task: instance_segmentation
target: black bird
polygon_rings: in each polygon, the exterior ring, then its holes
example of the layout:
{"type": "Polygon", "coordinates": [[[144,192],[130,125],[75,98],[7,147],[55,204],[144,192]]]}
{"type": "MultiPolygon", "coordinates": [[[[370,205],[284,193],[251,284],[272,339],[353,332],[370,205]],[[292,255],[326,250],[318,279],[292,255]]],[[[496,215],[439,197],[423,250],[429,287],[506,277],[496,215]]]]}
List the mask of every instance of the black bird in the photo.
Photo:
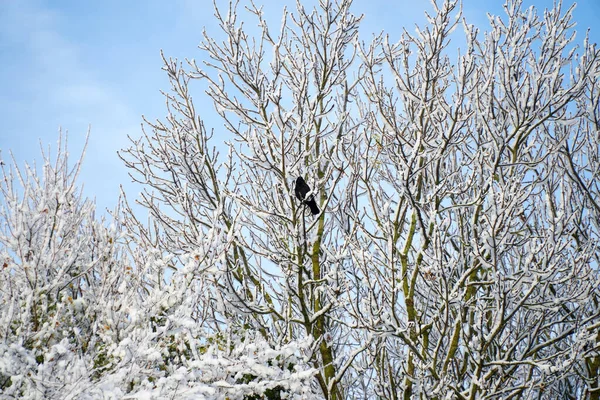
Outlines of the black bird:
{"type": "Polygon", "coordinates": [[[303,178],[300,175],[296,180],[294,189],[296,197],[304,204],[309,206],[312,214],[315,215],[319,214],[320,211],[312,194],[306,199],[306,195],[312,191],[303,178]]]}

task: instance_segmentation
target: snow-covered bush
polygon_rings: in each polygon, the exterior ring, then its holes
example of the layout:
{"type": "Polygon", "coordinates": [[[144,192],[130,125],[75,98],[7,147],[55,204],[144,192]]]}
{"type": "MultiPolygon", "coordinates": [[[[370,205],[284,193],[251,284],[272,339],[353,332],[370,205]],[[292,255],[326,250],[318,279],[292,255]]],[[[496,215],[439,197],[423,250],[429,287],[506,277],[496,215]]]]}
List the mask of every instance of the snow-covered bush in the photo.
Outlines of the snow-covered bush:
{"type": "MultiPolygon", "coordinates": [[[[125,398],[152,399],[160,399],[174,396],[181,399],[283,399],[312,399],[319,398],[313,379],[316,371],[307,366],[305,357],[312,351],[310,347],[311,341],[291,343],[281,346],[272,346],[260,337],[251,338],[254,334],[233,338],[229,335],[220,335],[206,339],[206,345],[190,352],[189,358],[167,361],[169,350],[165,348],[162,352],[156,348],[144,355],[149,363],[158,363],[163,365],[159,368],[141,370],[137,373],[135,386],[125,398]]],[[[100,385],[122,375],[117,373],[104,377],[100,385]]],[[[125,366],[126,371],[131,366],[125,366]]]]}
{"type": "Polygon", "coordinates": [[[111,343],[118,341],[120,333],[128,323],[128,273],[118,242],[120,235],[116,227],[96,218],[94,203],[83,196],[76,184],[81,165],[81,158],[70,167],[66,143],[59,140],[57,154],[54,158],[49,153],[42,153],[42,164],[20,166],[2,164],[2,179],[0,188],[0,394],[16,398],[51,398],[58,394],[67,394],[73,389],[102,374],[112,361],[112,356],[107,350],[111,343]]]}

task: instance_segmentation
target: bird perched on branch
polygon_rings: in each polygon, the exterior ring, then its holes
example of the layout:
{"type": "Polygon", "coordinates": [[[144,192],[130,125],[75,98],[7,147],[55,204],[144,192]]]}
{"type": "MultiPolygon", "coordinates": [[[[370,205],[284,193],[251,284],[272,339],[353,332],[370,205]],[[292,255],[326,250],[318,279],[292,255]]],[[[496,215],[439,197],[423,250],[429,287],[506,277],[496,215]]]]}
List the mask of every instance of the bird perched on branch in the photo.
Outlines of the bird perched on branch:
{"type": "Polygon", "coordinates": [[[304,204],[309,206],[312,214],[315,215],[319,214],[320,211],[312,193],[307,199],[307,194],[311,192],[310,188],[305,181],[300,175],[296,180],[294,189],[296,197],[304,204]]]}

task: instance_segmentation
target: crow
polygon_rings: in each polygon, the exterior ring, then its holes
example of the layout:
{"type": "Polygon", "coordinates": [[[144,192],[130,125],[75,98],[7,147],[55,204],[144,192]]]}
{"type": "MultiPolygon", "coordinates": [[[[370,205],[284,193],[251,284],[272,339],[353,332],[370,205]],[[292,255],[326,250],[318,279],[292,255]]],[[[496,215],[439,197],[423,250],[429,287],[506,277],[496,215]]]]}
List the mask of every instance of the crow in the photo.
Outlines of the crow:
{"type": "Polygon", "coordinates": [[[316,215],[320,213],[320,211],[312,194],[306,199],[306,195],[312,191],[303,178],[300,175],[296,180],[294,189],[296,197],[304,204],[309,206],[312,214],[316,215]]]}

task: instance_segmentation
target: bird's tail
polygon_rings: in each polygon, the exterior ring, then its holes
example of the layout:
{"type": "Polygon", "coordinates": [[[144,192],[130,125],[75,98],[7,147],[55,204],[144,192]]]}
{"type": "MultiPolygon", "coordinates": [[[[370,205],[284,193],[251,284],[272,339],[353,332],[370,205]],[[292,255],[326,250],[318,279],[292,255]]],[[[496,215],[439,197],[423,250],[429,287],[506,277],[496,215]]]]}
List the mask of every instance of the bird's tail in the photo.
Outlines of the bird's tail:
{"type": "Polygon", "coordinates": [[[306,203],[309,207],[313,215],[316,215],[320,213],[320,210],[315,201],[313,197],[306,202],[306,203]]]}

